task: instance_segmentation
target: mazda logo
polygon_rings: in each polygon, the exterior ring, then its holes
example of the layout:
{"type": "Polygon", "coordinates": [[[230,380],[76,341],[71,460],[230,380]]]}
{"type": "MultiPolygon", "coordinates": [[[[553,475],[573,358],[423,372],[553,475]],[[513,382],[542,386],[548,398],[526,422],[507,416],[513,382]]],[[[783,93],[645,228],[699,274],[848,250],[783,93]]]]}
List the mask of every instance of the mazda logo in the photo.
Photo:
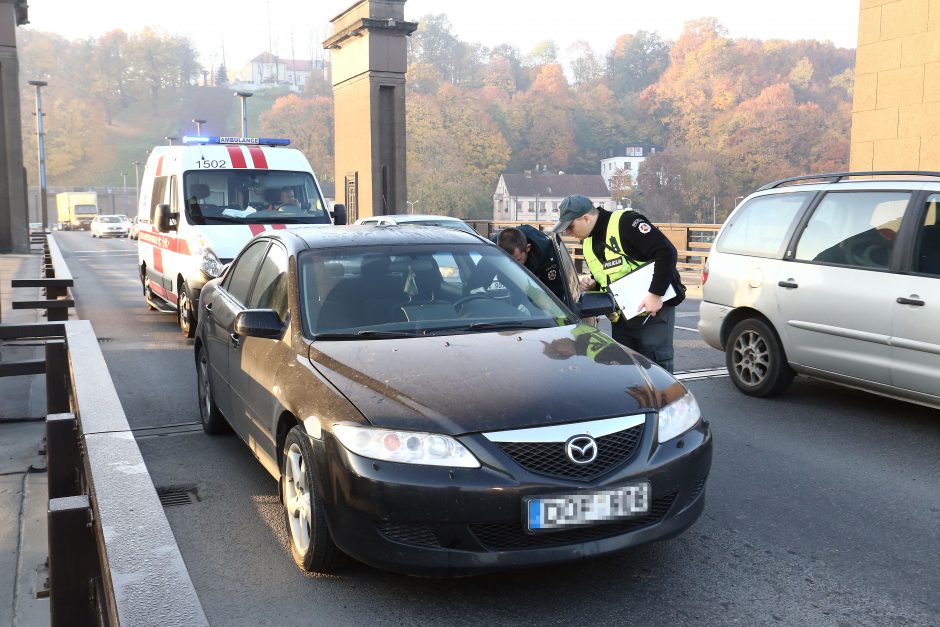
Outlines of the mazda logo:
{"type": "Polygon", "coordinates": [[[568,440],[565,447],[565,451],[569,459],[576,464],[583,465],[591,463],[596,459],[598,453],[596,441],[590,436],[586,435],[573,436],[568,440]]]}

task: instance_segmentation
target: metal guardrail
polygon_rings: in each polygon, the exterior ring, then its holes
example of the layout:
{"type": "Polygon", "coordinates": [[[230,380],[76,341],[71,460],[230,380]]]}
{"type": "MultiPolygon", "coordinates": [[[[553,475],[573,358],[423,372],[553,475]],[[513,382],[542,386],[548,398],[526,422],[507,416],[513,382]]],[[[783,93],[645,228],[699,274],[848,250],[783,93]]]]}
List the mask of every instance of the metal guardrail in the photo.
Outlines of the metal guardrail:
{"type": "MultiPolygon", "coordinates": [[[[50,616],[52,625],[127,625],[202,626],[208,622],[120,402],[90,322],[84,320],[22,324],[0,324],[0,340],[23,339],[45,339],[45,358],[0,369],[0,376],[45,373],[47,394],[46,444],[49,502],[47,516],[48,528],[50,616]]],[[[56,280],[68,272],[52,239],[48,238],[56,280]]],[[[70,288],[70,284],[42,283],[47,291],[70,288]]]]}
{"type": "Polygon", "coordinates": [[[48,321],[68,321],[69,309],[75,306],[74,300],[71,296],[70,289],[73,285],[73,278],[54,239],[44,232],[32,232],[31,241],[43,245],[42,277],[31,279],[15,279],[11,282],[13,288],[34,287],[44,288],[46,299],[33,301],[11,301],[11,309],[45,309],[48,321]]]}

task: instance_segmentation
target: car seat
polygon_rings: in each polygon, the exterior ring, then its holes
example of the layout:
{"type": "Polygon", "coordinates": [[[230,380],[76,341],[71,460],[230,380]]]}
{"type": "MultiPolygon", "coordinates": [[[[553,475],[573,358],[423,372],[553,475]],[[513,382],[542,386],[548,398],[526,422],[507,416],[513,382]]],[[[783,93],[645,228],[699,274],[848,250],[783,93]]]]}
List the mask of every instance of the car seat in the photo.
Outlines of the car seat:
{"type": "Polygon", "coordinates": [[[401,306],[408,320],[430,320],[449,319],[454,316],[455,311],[450,301],[442,298],[441,288],[443,284],[443,280],[438,263],[432,256],[428,255],[413,260],[410,267],[409,293],[410,297],[409,301],[401,306]]]}

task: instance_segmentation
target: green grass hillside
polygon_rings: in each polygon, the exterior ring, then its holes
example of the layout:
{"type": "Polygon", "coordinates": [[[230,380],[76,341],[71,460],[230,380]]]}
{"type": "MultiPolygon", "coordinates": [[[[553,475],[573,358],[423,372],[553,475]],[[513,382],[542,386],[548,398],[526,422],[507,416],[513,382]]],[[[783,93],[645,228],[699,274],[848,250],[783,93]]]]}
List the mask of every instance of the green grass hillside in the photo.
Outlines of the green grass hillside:
{"type": "Polygon", "coordinates": [[[101,138],[86,150],[86,159],[81,166],[61,179],[49,183],[59,185],[119,186],[122,182],[121,171],[129,174],[128,181],[133,181],[134,161],[146,162],[147,151],[157,145],[166,145],[165,137],[195,134],[195,126],[191,120],[195,118],[208,120],[201,129],[203,134],[238,134],[240,130],[239,100],[234,97],[231,89],[218,87],[193,87],[173,92],[163,92],[155,106],[148,102],[134,104],[116,115],[111,126],[101,125],[101,138]]]}

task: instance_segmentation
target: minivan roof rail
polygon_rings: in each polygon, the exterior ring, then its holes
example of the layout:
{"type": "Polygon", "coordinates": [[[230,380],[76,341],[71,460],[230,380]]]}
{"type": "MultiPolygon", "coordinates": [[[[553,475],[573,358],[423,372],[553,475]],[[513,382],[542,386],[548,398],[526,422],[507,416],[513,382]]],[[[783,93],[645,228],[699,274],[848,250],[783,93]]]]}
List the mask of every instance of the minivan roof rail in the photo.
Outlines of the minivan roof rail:
{"type": "Polygon", "coordinates": [[[924,171],[859,171],[855,172],[827,173],[812,175],[805,175],[787,178],[778,180],[760,187],[757,191],[763,191],[776,188],[789,183],[803,181],[823,181],[829,183],[838,182],[846,178],[864,176],[917,176],[940,177],[940,172],[924,171]]]}

